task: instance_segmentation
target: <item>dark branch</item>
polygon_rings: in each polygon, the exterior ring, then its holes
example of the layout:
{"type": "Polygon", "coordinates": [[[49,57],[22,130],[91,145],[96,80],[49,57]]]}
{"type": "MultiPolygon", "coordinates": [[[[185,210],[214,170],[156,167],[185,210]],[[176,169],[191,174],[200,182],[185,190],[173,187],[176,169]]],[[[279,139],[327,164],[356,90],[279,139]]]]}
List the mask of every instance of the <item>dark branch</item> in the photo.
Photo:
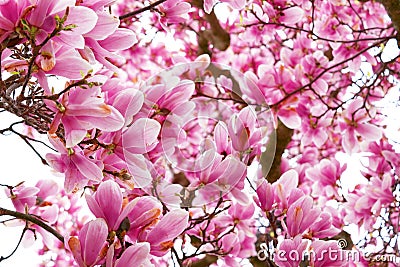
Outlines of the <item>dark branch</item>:
{"type": "Polygon", "coordinates": [[[124,20],[135,16],[139,14],[148,10],[150,10],[160,4],[166,1],[167,0],[159,0],[149,5],[134,11],[128,13],[120,16],[119,17],[120,20],[124,20]]]}

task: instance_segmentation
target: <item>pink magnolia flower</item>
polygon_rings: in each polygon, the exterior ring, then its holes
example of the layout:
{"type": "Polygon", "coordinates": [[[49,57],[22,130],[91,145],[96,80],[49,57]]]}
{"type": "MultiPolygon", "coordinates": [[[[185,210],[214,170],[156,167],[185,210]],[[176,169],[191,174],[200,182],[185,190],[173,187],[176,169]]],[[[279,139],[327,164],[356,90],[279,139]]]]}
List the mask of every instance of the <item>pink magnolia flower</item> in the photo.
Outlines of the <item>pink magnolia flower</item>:
{"type": "Polygon", "coordinates": [[[160,23],[166,28],[165,24],[170,23],[180,23],[184,22],[189,19],[189,17],[188,13],[191,7],[191,5],[190,4],[186,2],[182,2],[178,0],[167,0],[159,6],[159,10],[160,14],[158,14],[160,23]]]}
{"type": "Polygon", "coordinates": [[[6,194],[11,200],[16,210],[16,211],[20,212],[25,213],[25,207],[29,209],[36,204],[36,201],[37,195],[40,190],[39,188],[35,187],[27,187],[23,184],[19,184],[19,185],[10,190],[7,188],[5,188],[5,192],[6,194]]]}
{"type": "Polygon", "coordinates": [[[239,185],[244,178],[247,172],[246,165],[231,155],[229,155],[222,160],[222,157],[217,154],[217,156],[211,156],[216,152],[212,150],[212,152],[207,152],[204,154],[209,154],[210,160],[201,161],[204,167],[200,167],[193,175],[195,179],[189,186],[191,190],[197,188],[199,191],[192,204],[195,205],[200,205],[214,201],[218,199],[221,193],[225,194],[229,192],[239,185]]]}
{"type": "Polygon", "coordinates": [[[292,239],[286,239],[281,242],[275,254],[274,261],[279,267],[298,267],[300,263],[304,258],[305,252],[308,245],[307,240],[303,240],[301,236],[299,235],[292,239]]]}
{"type": "Polygon", "coordinates": [[[344,150],[348,153],[356,152],[359,149],[358,144],[359,142],[357,137],[360,136],[367,141],[376,141],[380,139],[382,135],[382,129],[370,123],[371,119],[363,107],[365,101],[361,98],[357,98],[351,102],[345,111],[343,115],[344,121],[340,123],[340,128],[343,132],[343,136],[342,143],[344,150]]]}
{"type": "Polygon", "coordinates": [[[310,235],[313,237],[319,238],[323,238],[332,237],[340,233],[340,230],[336,228],[332,225],[332,215],[326,212],[322,212],[319,217],[315,222],[315,223],[311,225],[310,230],[310,235]]]}
{"type": "Polygon", "coordinates": [[[288,8],[283,11],[283,16],[279,17],[279,21],[285,24],[289,24],[288,25],[297,23],[298,22],[304,17],[304,13],[305,13],[303,9],[299,7],[295,6],[288,8]]]}
{"type": "Polygon", "coordinates": [[[117,183],[111,180],[106,181],[101,183],[96,192],[92,196],[87,194],[86,199],[88,205],[93,214],[98,218],[103,218],[107,224],[109,231],[118,229],[122,221],[127,217],[134,207],[138,199],[136,201],[132,201],[127,205],[123,209],[123,196],[120,188],[117,183]]]}
{"type": "Polygon", "coordinates": [[[324,194],[329,198],[334,196],[339,197],[337,194],[337,183],[343,173],[347,167],[347,163],[340,167],[340,163],[336,159],[332,158],[333,159],[322,159],[319,164],[318,164],[313,167],[307,169],[305,173],[307,178],[311,179],[313,182],[312,190],[313,188],[313,195],[319,195],[324,194]]]}
{"type": "Polygon", "coordinates": [[[280,178],[272,185],[274,190],[275,201],[277,202],[279,207],[283,210],[287,209],[288,207],[288,200],[291,193],[295,188],[297,188],[299,180],[297,171],[293,170],[289,170],[282,174],[280,178]]]}
{"type": "Polygon", "coordinates": [[[366,228],[369,230],[374,222],[373,215],[379,215],[382,208],[392,203],[396,199],[393,195],[392,188],[394,180],[390,174],[385,174],[382,178],[372,177],[369,184],[356,186],[355,190],[349,193],[346,199],[345,207],[347,211],[345,219],[348,222],[361,224],[365,224],[366,228]]]}
{"type": "Polygon", "coordinates": [[[259,126],[257,120],[255,111],[249,106],[247,106],[240,111],[238,115],[234,114],[231,118],[228,124],[228,129],[229,135],[231,139],[233,148],[237,151],[241,152],[245,151],[254,146],[262,139],[263,135],[262,131],[259,126]]]}
{"type": "Polygon", "coordinates": [[[1,1],[0,4],[0,42],[3,42],[7,38],[15,31],[15,27],[20,23],[20,20],[26,7],[30,5],[30,2],[26,0],[22,1],[16,0],[10,0],[6,1],[1,1]]]}
{"type": "Polygon", "coordinates": [[[147,153],[154,149],[158,143],[158,138],[161,128],[160,123],[155,120],[146,118],[141,118],[134,121],[132,125],[122,133],[122,138],[117,150],[117,152],[120,157],[125,160],[136,186],[143,188],[150,184],[152,179],[149,169],[146,163],[147,161],[143,154],[147,153]],[[118,149],[122,149],[122,153],[118,151],[118,149]]]}
{"type": "Polygon", "coordinates": [[[53,146],[62,154],[58,155],[49,153],[45,156],[48,163],[52,168],[61,173],[65,173],[64,189],[68,192],[79,189],[86,185],[90,181],[101,182],[103,175],[102,171],[103,169],[103,164],[99,161],[88,158],[81,149],[80,147],[76,146],[67,149],[58,137],[49,135],[49,139],[53,146]]]}
{"type": "Polygon", "coordinates": [[[149,231],[149,228],[153,226],[158,222],[162,212],[163,208],[161,203],[156,198],[148,196],[143,196],[134,200],[136,203],[132,211],[128,214],[128,218],[130,222],[130,228],[127,234],[131,240],[136,241],[142,238],[146,235],[146,231],[149,231]]]}
{"type": "Polygon", "coordinates": [[[91,267],[96,265],[101,260],[106,256],[107,248],[106,240],[108,235],[107,224],[103,219],[96,219],[85,224],[80,231],[78,237],[73,236],[71,237],[67,237],[65,243],[66,247],[72,254],[75,260],[79,267],[91,267]]]}
{"type": "Polygon", "coordinates": [[[274,199],[275,197],[274,194],[273,186],[264,179],[263,180],[256,190],[257,196],[258,197],[254,197],[254,199],[257,205],[265,212],[270,211],[272,208],[273,203],[274,205],[274,199]]]}
{"type": "Polygon", "coordinates": [[[49,108],[51,108],[56,114],[48,132],[51,134],[56,132],[60,123],[62,123],[65,131],[66,147],[70,148],[76,145],[84,139],[88,130],[95,128],[105,131],[116,131],[122,128],[124,124],[124,119],[120,113],[113,107],[104,103],[104,100],[101,96],[101,91],[99,87],[95,87],[85,89],[74,87],[69,92],[62,95],[57,105],[52,102],[48,102],[49,108]]]}
{"type": "Polygon", "coordinates": [[[42,47],[40,56],[37,57],[36,64],[47,74],[52,74],[72,79],[78,80],[90,72],[93,68],[86,60],[82,59],[79,53],[74,49],[69,49],[62,45],[50,40],[47,44],[42,47]]]}
{"type": "Polygon", "coordinates": [[[309,229],[315,223],[321,212],[319,208],[312,208],[313,204],[312,198],[308,196],[303,196],[289,206],[287,213],[287,217],[285,227],[289,236],[294,237],[299,234],[302,234],[309,229]]]}
{"type": "Polygon", "coordinates": [[[303,103],[299,103],[296,109],[299,115],[303,118],[301,126],[301,130],[303,133],[301,141],[302,141],[302,145],[307,146],[313,143],[318,147],[320,147],[327,141],[329,137],[325,128],[330,126],[332,122],[332,112],[327,112],[323,117],[316,119],[325,112],[324,108],[318,105],[311,105],[309,102],[307,106],[303,103]]]}
{"type": "Polygon", "coordinates": [[[37,43],[39,44],[56,28],[55,16],[63,17],[68,6],[68,15],[66,20],[62,26],[67,27],[71,29],[60,31],[52,40],[61,44],[64,46],[69,46],[72,48],[76,48],[83,49],[84,45],[84,39],[82,35],[92,30],[98,19],[97,15],[92,9],[82,6],[76,6],[74,1],[69,0],[58,2],[39,0],[36,4],[35,8],[30,12],[27,19],[30,24],[39,28],[35,38],[37,43]]]}
{"type": "Polygon", "coordinates": [[[229,136],[227,127],[225,123],[221,121],[219,121],[215,127],[214,130],[214,141],[216,145],[216,151],[221,155],[227,155],[232,153],[232,145],[230,141],[229,140],[229,136]]]}

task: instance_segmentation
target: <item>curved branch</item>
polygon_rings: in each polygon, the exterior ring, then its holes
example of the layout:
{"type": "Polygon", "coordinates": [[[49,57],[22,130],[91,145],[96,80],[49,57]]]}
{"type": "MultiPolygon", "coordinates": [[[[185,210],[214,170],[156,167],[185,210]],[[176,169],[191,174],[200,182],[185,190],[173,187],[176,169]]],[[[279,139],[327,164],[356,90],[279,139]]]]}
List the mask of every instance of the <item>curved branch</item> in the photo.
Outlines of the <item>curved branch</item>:
{"type": "Polygon", "coordinates": [[[35,217],[31,215],[22,213],[15,211],[13,211],[6,209],[0,207],[0,216],[7,215],[12,216],[16,218],[31,222],[32,223],[37,225],[50,233],[63,243],[64,243],[64,237],[53,228],[42,221],[36,217],[35,217]]]}
{"type": "Polygon", "coordinates": [[[149,5],[134,11],[128,13],[120,16],[119,17],[120,20],[124,20],[130,18],[143,12],[149,10],[162,3],[166,1],[167,0],[159,0],[149,5]]]}

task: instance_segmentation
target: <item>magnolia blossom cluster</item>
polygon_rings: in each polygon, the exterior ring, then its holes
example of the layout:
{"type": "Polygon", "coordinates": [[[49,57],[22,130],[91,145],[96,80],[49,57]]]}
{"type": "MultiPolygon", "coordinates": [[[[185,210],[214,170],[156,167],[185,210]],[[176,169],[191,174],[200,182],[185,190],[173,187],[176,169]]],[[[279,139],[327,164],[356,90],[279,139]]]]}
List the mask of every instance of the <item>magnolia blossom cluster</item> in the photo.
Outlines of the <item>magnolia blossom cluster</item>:
{"type": "MultiPolygon", "coordinates": [[[[64,177],[60,184],[50,180],[42,180],[32,187],[25,183],[4,187],[17,212],[43,221],[52,228],[53,233],[30,221],[23,241],[29,245],[41,234],[44,246],[40,253],[51,255],[42,266],[169,266],[174,263],[184,266],[241,266],[247,262],[257,264],[258,243],[271,242],[276,250],[303,255],[306,251],[317,256],[309,259],[275,257],[269,266],[368,266],[361,263],[322,257],[327,250],[343,252],[334,240],[346,235],[345,226],[352,224],[369,233],[383,233],[376,223],[380,219],[386,229],[392,230],[398,218],[400,159],[385,132],[386,124],[380,102],[395,83],[399,69],[398,57],[384,62],[382,55],[387,42],[396,37],[393,26],[386,16],[385,6],[373,1],[275,1],[242,0],[144,1],[90,0],[86,1],[0,0],[1,81],[0,108],[19,116],[32,133],[20,136],[29,144],[39,134],[47,135],[50,151],[41,160],[64,177]],[[345,172],[353,167],[338,160],[340,153],[360,156],[365,164],[360,173],[362,182],[348,191],[342,186],[347,183],[345,172]],[[88,215],[82,216],[82,205],[88,207],[88,215]]],[[[382,248],[376,253],[389,252],[396,234],[389,231],[382,248]]],[[[15,225],[26,225],[24,216],[15,225]]],[[[349,246],[356,251],[364,247],[349,246]]]]}

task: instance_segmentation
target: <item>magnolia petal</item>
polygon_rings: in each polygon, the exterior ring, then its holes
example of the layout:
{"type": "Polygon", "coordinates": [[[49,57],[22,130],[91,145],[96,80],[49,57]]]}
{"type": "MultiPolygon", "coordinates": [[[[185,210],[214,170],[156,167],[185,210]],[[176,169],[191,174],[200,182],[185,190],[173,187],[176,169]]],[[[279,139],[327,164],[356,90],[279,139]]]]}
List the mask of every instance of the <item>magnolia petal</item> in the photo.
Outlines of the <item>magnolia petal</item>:
{"type": "Polygon", "coordinates": [[[92,117],[88,118],[88,121],[92,124],[94,128],[97,128],[101,130],[109,132],[113,131],[117,131],[121,129],[123,126],[125,122],[124,118],[118,110],[111,106],[107,105],[107,109],[110,110],[110,114],[108,116],[104,117],[92,117]]]}
{"type": "Polygon", "coordinates": [[[103,40],[109,36],[116,31],[119,25],[119,19],[105,11],[101,11],[103,12],[97,12],[98,19],[96,24],[94,28],[92,30],[85,34],[85,37],[90,37],[97,40],[103,40]]]}
{"type": "Polygon", "coordinates": [[[133,182],[134,180],[135,187],[142,188],[143,188],[150,184],[152,180],[152,178],[145,161],[145,159],[143,155],[133,154],[129,152],[124,151],[124,155],[129,171],[132,176],[133,182]]]}
{"type": "Polygon", "coordinates": [[[113,105],[123,116],[125,119],[125,126],[131,123],[134,115],[136,115],[140,110],[143,104],[144,100],[144,96],[142,92],[138,90],[131,89],[127,89],[118,94],[114,100],[113,105]]]}
{"type": "Polygon", "coordinates": [[[382,133],[382,129],[374,125],[370,124],[359,124],[356,128],[355,130],[364,138],[369,141],[376,141],[380,139],[381,139],[382,133]]]}
{"type": "Polygon", "coordinates": [[[83,6],[74,6],[69,8],[69,13],[67,19],[64,24],[66,26],[70,25],[77,26],[68,31],[63,31],[62,33],[77,36],[87,33],[92,30],[95,26],[97,22],[98,18],[97,14],[91,9],[83,6]]]}
{"type": "Polygon", "coordinates": [[[95,163],[91,161],[83,155],[77,154],[75,154],[71,156],[71,160],[82,175],[87,179],[100,182],[102,180],[103,176],[102,169],[99,168],[95,163]]]}
{"type": "Polygon", "coordinates": [[[78,57],[72,57],[68,56],[64,57],[57,57],[56,60],[57,60],[55,66],[49,71],[45,73],[58,75],[60,76],[71,79],[79,80],[89,72],[92,68],[92,67],[87,61],[83,59],[78,57]]]}
{"type": "Polygon", "coordinates": [[[295,6],[294,6],[283,11],[284,16],[282,17],[281,18],[281,22],[288,24],[294,24],[298,22],[302,19],[304,15],[304,11],[302,8],[295,6]]]}
{"type": "Polygon", "coordinates": [[[93,196],[86,194],[85,197],[87,204],[91,212],[98,218],[105,218],[105,216],[102,209],[101,208],[98,203],[93,196]]]}
{"type": "Polygon", "coordinates": [[[118,225],[114,225],[121,211],[123,197],[122,193],[118,184],[111,180],[108,180],[102,183],[101,183],[95,194],[96,203],[97,202],[102,210],[104,215],[105,215],[104,219],[105,219],[110,229],[117,230],[118,225]]]}
{"type": "Polygon", "coordinates": [[[189,217],[189,213],[187,211],[180,209],[175,209],[166,214],[160,221],[151,231],[147,237],[147,241],[151,244],[159,244],[165,241],[168,241],[173,239],[177,236],[186,228],[188,221],[189,217]]]}
{"type": "Polygon", "coordinates": [[[296,129],[300,127],[301,125],[301,119],[297,113],[294,109],[280,109],[277,114],[279,118],[285,125],[286,126],[291,129],[296,129]]]}

